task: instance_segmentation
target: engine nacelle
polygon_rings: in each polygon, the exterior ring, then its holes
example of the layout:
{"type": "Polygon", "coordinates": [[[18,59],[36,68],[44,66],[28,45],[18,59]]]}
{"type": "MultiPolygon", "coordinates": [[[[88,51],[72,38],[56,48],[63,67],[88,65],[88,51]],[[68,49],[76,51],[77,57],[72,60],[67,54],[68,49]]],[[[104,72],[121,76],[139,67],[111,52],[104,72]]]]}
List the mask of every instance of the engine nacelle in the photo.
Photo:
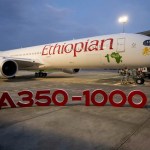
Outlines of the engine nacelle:
{"type": "Polygon", "coordinates": [[[75,74],[79,72],[81,70],[79,69],[62,69],[63,72],[71,74],[75,74]]]}
{"type": "Polygon", "coordinates": [[[18,66],[17,63],[13,60],[4,59],[0,59],[0,71],[1,75],[5,77],[5,78],[9,78],[14,77],[18,70],[18,66]]]}

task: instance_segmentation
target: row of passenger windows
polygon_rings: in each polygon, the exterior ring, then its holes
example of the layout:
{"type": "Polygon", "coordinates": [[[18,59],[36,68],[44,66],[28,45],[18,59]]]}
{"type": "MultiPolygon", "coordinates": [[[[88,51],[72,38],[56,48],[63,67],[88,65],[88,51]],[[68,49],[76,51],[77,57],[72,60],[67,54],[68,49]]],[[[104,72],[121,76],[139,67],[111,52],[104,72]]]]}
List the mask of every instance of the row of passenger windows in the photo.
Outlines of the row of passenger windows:
{"type": "Polygon", "coordinates": [[[39,52],[36,52],[34,53],[26,53],[11,55],[14,56],[21,56],[34,55],[38,55],[43,53],[39,52]]]}

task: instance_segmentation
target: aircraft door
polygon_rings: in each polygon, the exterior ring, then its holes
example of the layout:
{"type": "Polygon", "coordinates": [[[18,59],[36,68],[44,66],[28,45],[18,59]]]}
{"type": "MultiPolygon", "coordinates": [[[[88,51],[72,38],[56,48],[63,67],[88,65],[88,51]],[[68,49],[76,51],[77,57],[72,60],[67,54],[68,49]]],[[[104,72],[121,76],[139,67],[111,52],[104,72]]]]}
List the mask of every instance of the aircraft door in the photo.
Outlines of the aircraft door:
{"type": "Polygon", "coordinates": [[[118,38],[117,41],[117,52],[125,52],[125,38],[118,38]]]}

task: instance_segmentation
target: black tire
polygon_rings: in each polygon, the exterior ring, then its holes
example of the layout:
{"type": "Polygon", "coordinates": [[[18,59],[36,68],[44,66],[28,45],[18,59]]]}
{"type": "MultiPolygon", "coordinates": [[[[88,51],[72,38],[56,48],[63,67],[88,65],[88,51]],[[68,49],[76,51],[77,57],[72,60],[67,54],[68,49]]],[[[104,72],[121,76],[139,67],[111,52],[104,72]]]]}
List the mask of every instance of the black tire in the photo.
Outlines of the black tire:
{"type": "Polygon", "coordinates": [[[39,72],[39,76],[40,78],[43,77],[43,73],[41,72],[39,72]]]}
{"type": "Polygon", "coordinates": [[[35,73],[35,77],[39,77],[39,74],[37,73],[35,73]]]}
{"type": "Polygon", "coordinates": [[[47,77],[47,73],[44,73],[44,77],[47,77]]]}
{"type": "Polygon", "coordinates": [[[45,77],[45,73],[42,73],[42,77],[45,77]]]}
{"type": "Polygon", "coordinates": [[[47,73],[39,72],[38,74],[36,71],[35,76],[35,77],[40,78],[47,77],[47,73]]]}
{"type": "Polygon", "coordinates": [[[137,78],[136,81],[136,83],[142,85],[140,84],[144,84],[145,80],[142,78],[137,78]]]}

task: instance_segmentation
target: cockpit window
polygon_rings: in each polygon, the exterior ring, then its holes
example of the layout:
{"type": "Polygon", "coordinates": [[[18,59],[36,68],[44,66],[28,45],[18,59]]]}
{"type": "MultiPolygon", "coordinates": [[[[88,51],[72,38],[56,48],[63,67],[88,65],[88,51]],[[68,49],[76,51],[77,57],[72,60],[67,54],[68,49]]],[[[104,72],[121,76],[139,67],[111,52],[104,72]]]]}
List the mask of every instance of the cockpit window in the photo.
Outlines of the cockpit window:
{"type": "Polygon", "coordinates": [[[143,43],[144,46],[150,46],[150,40],[145,40],[143,43]]]}

